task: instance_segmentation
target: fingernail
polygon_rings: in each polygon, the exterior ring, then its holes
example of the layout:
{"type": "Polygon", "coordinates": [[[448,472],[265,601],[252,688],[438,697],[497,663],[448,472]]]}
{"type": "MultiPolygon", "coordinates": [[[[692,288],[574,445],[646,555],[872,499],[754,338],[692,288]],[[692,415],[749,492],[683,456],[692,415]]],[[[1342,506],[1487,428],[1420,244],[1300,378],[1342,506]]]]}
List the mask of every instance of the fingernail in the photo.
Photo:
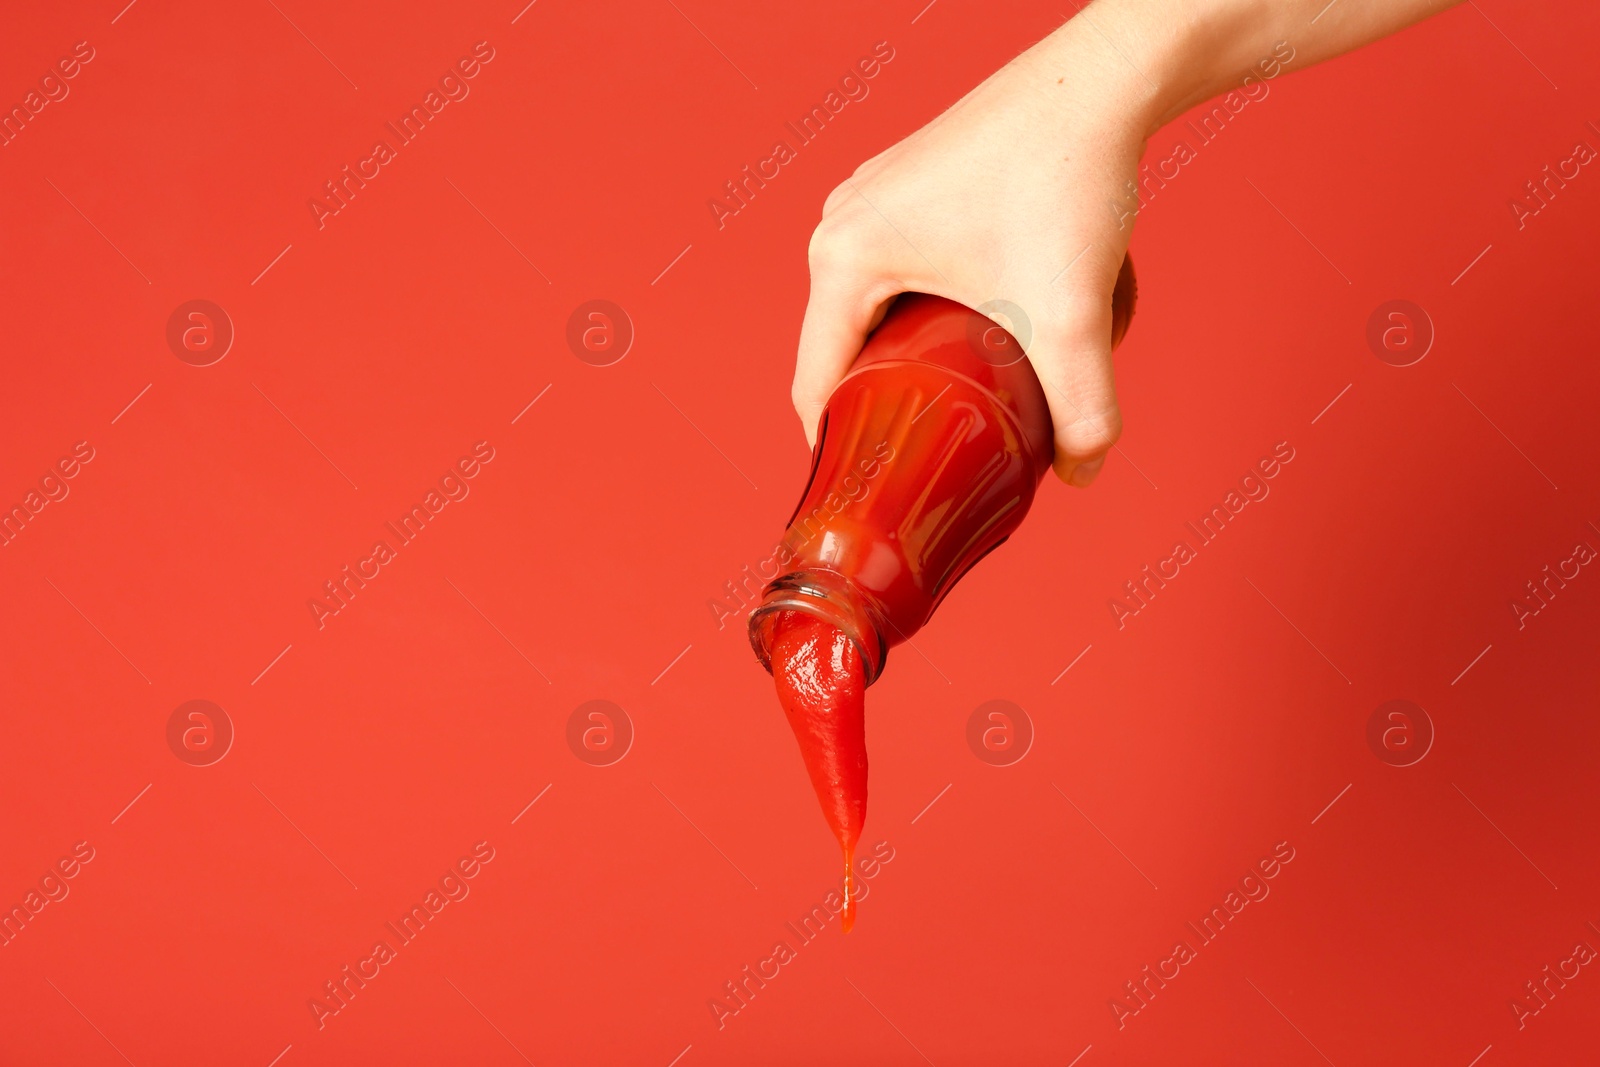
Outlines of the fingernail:
{"type": "Polygon", "coordinates": [[[1101,456],[1080,464],[1074,469],[1069,483],[1075,487],[1083,488],[1089,486],[1098,475],[1105,462],[1105,456],[1101,456]]]}

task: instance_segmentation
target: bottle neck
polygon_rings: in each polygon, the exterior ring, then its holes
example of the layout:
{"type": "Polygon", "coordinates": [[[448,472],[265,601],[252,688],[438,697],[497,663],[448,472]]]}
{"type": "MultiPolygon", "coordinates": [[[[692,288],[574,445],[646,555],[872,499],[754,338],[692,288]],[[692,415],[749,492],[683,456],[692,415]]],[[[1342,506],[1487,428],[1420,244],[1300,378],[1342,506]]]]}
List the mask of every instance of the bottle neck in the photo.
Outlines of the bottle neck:
{"type": "Polygon", "coordinates": [[[749,634],[755,654],[765,669],[772,672],[771,649],[778,624],[786,612],[801,612],[832,625],[852,640],[861,655],[865,684],[869,686],[876,681],[886,661],[889,646],[875,612],[849,579],[832,571],[819,568],[793,572],[779,577],[767,586],[762,602],[750,613],[749,634]]]}

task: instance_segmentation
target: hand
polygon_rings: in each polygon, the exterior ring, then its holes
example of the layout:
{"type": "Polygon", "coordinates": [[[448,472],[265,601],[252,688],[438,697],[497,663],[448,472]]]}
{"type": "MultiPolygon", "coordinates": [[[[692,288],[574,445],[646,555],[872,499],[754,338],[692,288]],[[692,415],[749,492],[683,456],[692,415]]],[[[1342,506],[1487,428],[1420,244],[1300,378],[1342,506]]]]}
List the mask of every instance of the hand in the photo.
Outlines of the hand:
{"type": "Polygon", "coordinates": [[[1081,488],[1094,480],[1122,430],[1110,349],[1111,293],[1137,217],[1137,167],[1150,133],[1197,102],[1242,83],[1260,57],[1272,55],[1275,42],[1299,35],[1302,66],[1348,49],[1422,18],[1454,0],[1345,0],[1336,9],[1319,0],[1100,0],[1011,62],[922,129],[863,164],[828,197],[809,249],[812,288],[802,328],[792,397],[810,443],[830,394],[898,293],[913,290],[941,296],[987,313],[998,300],[1021,309],[1025,323],[991,315],[1021,340],[1047,395],[1055,431],[1055,471],[1062,480],[1081,488]]]}
{"type": "Polygon", "coordinates": [[[995,318],[1022,341],[1047,394],[1055,430],[1057,474],[1073,485],[1089,485],[1122,430],[1110,355],[1110,293],[1132,232],[1131,215],[1120,226],[1111,205],[1124,202],[1144,146],[1144,130],[1123,116],[1142,102],[1122,70],[1109,85],[1080,69],[1050,77],[1042,59],[1026,52],[924,128],[865,163],[829,196],[810,245],[812,290],[803,325],[793,396],[810,442],[827,399],[898,292],[928,292],[975,308],[1000,299],[1021,309],[1026,324],[995,318]]]}

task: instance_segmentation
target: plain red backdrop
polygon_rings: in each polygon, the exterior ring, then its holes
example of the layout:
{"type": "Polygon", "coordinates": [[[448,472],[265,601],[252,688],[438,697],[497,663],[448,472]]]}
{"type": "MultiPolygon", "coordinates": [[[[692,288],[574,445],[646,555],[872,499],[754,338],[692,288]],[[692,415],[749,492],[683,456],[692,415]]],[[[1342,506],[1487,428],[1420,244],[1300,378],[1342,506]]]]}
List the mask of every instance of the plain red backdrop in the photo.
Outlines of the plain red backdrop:
{"type": "Polygon", "coordinates": [[[0,778],[0,901],[9,908],[80,840],[96,855],[0,954],[0,1062],[15,1064],[523,1063],[552,1064],[1540,1064],[1594,1056],[1600,983],[1587,966],[1520,1028],[1511,1001],[1600,931],[1595,708],[1600,582],[1586,567],[1520,629],[1510,602],[1582,542],[1600,548],[1593,315],[1600,177],[1587,166],[1520,230],[1508,202],[1582,140],[1600,148],[1592,7],[1481,0],[1325,67],[1280,78],[1148,204],[1137,227],[1140,309],[1118,361],[1127,435],[1092,492],[1048,485],[1019,536],[970,575],[869,695],[872,795],[865,840],[893,847],[848,938],[831,927],[720,1027],[709,1004],[831,888],[834,853],[785,723],[737,625],[718,630],[707,601],[772,544],[802,485],[807,452],[786,396],[807,284],[804,247],[828,189],[1060,21],[1052,5],[728,3],[345,5],[111,3],[11,6],[0,34],[0,104],[18,103],[81,40],[95,56],[0,154],[7,386],[0,394],[0,501],[9,508],[80,440],[96,455],[0,554],[6,771],[0,778]],[[870,89],[720,230],[706,203],[882,40],[895,50],[870,89]],[[307,604],[481,440],[496,451],[470,488],[320,630],[307,604]],[[469,87],[320,230],[306,203],[482,40],[495,50],[469,87]],[[1296,459],[1122,630],[1107,604],[1280,441],[1296,459]],[[320,1028],[310,1002],[480,840],[495,850],[470,887],[320,1028]],[[1226,930],[1121,1027],[1110,1004],[1281,841],[1296,856],[1226,930]],[[1021,763],[990,767],[967,748],[967,717],[992,698],[1024,707],[1037,736],[1021,763]],[[568,315],[596,297],[625,308],[637,337],[621,362],[596,368],[567,348],[568,315]],[[191,367],[167,347],[168,316],[194,298],[225,308],[237,337],[220,363],[191,367]],[[1437,339],[1414,366],[1380,362],[1365,340],[1369,315],[1393,298],[1426,308],[1437,339]],[[594,698],[625,708],[636,738],[620,763],[588,766],[567,745],[568,716],[594,698]],[[1392,698],[1423,707],[1437,736],[1422,762],[1392,767],[1367,743],[1368,718],[1392,698]],[[168,718],[195,698],[222,706],[237,735],[221,762],[193,767],[168,748],[168,718]]]}

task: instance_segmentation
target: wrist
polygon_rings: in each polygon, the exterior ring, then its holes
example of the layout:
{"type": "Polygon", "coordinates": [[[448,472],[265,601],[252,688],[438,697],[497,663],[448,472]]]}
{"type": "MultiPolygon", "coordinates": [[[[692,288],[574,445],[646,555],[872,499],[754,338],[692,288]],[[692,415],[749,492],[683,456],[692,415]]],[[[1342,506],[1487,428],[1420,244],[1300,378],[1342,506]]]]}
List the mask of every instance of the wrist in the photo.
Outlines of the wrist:
{"type": "Polygon", "coordinates": [[[1108,94],[1125,121],[1135,123],[1144,138],[1193,106],[1242,83],[1247,76],[1271,78],[1279,72],[1272,55],[1284,5],[1256,0],[1202,0],[1182,5],[1152,5],[1146,0],[1094,0],[1057,31],[1060,58],[1071,65],[1092,67],[1097,90],[1108,94]]]}

